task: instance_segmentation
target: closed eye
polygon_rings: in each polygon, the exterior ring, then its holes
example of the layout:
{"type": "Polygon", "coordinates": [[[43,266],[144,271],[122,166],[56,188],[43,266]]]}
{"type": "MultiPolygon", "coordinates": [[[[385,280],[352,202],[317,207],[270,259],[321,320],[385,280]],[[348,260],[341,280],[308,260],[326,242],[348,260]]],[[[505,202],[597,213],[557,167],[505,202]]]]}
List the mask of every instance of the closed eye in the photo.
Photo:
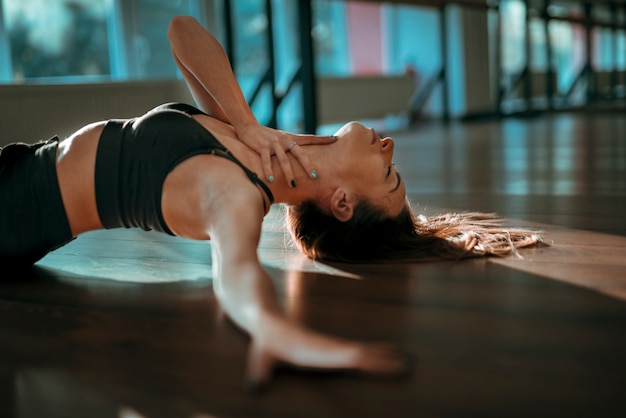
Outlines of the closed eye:
{"type": "Polygon", "coordinates": [[[399,188],[401,184],[401,179],[400,174],[396,171],[397,180],[397,184],[396,185],[391,191],[392,193],[399,189],[399,188]]]}

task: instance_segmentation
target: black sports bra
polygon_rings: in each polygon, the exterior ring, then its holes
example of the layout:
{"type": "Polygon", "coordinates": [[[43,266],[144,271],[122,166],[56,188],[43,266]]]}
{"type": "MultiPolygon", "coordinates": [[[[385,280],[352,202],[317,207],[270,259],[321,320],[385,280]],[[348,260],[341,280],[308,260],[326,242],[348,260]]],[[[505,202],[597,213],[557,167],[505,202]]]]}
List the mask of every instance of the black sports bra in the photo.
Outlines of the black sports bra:
{"type": "MultiPolygon", "coordinates": [[[[104,228],[131,227],[139,227],[145,230],[155,230],[174,235],[164,221],[161,208],[162,187],[166,177],[176,166],[185,160],[196,155],[211,154],[225,158],[239,165],[251,181],[260,187],[267,196],[271,206],[275,199],[268,187],[259,177],[240,162],[216,138],[191,116],[205,113],[195,107],[181,103],[169,103],[157,107],[140,117],[127,120],[112,120],[108,121],[100,137],[96,159],[95,178],[97,209],[104,228]]],[[[264,209],[267,213],[268,207],[263,198],[264,209]]]]}

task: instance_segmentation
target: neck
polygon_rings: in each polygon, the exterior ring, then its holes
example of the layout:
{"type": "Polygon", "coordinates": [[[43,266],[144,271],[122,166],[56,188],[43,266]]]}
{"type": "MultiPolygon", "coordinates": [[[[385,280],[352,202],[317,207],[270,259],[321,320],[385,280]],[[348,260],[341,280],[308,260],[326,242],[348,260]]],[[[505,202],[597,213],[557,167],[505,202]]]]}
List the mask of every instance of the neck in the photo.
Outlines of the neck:
{"type": "MultiPolygon", "coordinates": [[[[290,205],[296,205],[307,200],[318,200],[323,198],[323,190],[328,190],[329,182],[331,175],[322,172],[315,166],[319,174],[319,179],[313,179],[304,170],[296,158],[290,153],[286,153],[293,171],[296,188],[291,187],[290,183],[291,179],[286,179],[276,157],[272,157],[272,170],[275,179],[271,184],[264,175],[261,159],[258,153],[245,145],[235,136],[234,129],[229,125],[224,124],[212,118],[200,118],[218,139],[223,144],[246,166],[262,178],[263,182],[270,188],[276,203],[284,203],[290,205]]],[[[320,154],[321,150],[316,146],[305,146],[310,159],[315,165],[317,161],[323,161],[324,156],[320,154]]]]}
{"type": "MultiPolygon", "coordinates": [[[[321,171],[319,166],[314,165],[319,174],[319,179],[313,179],[304,170],[300,164],[291,153],[286,153],[293,171],[296,188],[291,187],[289,183],[293,179],[286,179],[276,157],[272,157],[272,170],[275,179],[271,184],[263,174],[262,162],[258,153],[241,142],[237,137],[233,127],[214,118],[202,115],[194,116],[208,130],[247,167],[261,177],[264,183],[270,188],[276,203],[283,203],[291,205],[296,205],[307,200],[314,200],[319,201],[325,197],[324,190],[330,190],[332,174],[321,171]]],[[[324,156],[321,147],[325,146],[310,145],[306,147],[307,154],[312,162],[316,164],[327,159],[328,155],[324,156]]]]}
{"type": "MultiPolygon", "coordinates": [[[[295,188],[290,185],[291,179],[287,179],[280,166],[276,157],[272,157],[272,169],[275,179],[271,184],[265,178],[264,180],[274,195],[276,203],[282,203],[290,205],[296,205],[308,200],[318,200],[323,199],[325,195],[324,190],[329,190],[329,183],[330,175],[326,176],[322,172],[317,179],[311,178],[310,174],[305,172],[298,160],[289,153],[287,155],[294,174],[295,188]]],[[[314,152],[309,152],[310,159],[314,162],[317,160],[314,152]]],[[[307,151],[313,151],[314,146],[307,146],[307,151]]]]}

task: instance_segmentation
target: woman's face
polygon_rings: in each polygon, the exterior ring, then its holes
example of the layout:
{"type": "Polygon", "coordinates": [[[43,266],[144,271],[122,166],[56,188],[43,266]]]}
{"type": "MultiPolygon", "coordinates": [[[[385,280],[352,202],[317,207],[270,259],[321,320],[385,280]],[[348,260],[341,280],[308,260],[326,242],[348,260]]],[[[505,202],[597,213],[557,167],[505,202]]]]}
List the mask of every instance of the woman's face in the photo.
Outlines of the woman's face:
{"type": "Polygon", "coordinates": [[[353,191],[375,205],[381,208],[390,216],[394,216],[400,213],[406,202],[406,191],[405,186],[393,162],[394,141],[390,138],[381,138],[373,129],[368,128],[357,122],[350,122],[334,133],[338,138],[333,154],[339,158],[335,160],[337,165],[336,169],[340,178],[351,187],[353,191]]]}

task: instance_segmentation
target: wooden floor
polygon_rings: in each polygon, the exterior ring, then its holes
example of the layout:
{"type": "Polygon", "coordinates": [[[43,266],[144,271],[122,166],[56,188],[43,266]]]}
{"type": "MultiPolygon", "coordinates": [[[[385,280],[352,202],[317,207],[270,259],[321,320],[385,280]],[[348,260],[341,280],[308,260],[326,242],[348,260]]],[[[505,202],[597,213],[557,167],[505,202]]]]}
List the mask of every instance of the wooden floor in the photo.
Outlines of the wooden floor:
{"type": "Polygon", "coordinates": [[[522,252],[523,258],[492,259],[385,266],[347,266],[312,263],[284,245],[280,208],[273,209],[265,224],[260,254],[277,285],[281,301],[294,319],[330,334],[363,340],[393,342],[414,354],[418,362],[409,378],[389,381],[339,374],[278,372],[271,386],[262,394],[249,394],[242,385],[247,341],[223,316],[212,291],[209,245],[131,230],[99,232],[86,235],[42,260],[31,273],[0,272],[0,417],[188,417],[342,417],[622,417],[626,410],[626,120],[623,112],[567,114],[448,125],[427,123],[411,131],[396,134],[396,161],[415,207],[426,213],[466,209],[496,212],[511,219],[511,224],[542,228],[548,245],[522,252]]]}

